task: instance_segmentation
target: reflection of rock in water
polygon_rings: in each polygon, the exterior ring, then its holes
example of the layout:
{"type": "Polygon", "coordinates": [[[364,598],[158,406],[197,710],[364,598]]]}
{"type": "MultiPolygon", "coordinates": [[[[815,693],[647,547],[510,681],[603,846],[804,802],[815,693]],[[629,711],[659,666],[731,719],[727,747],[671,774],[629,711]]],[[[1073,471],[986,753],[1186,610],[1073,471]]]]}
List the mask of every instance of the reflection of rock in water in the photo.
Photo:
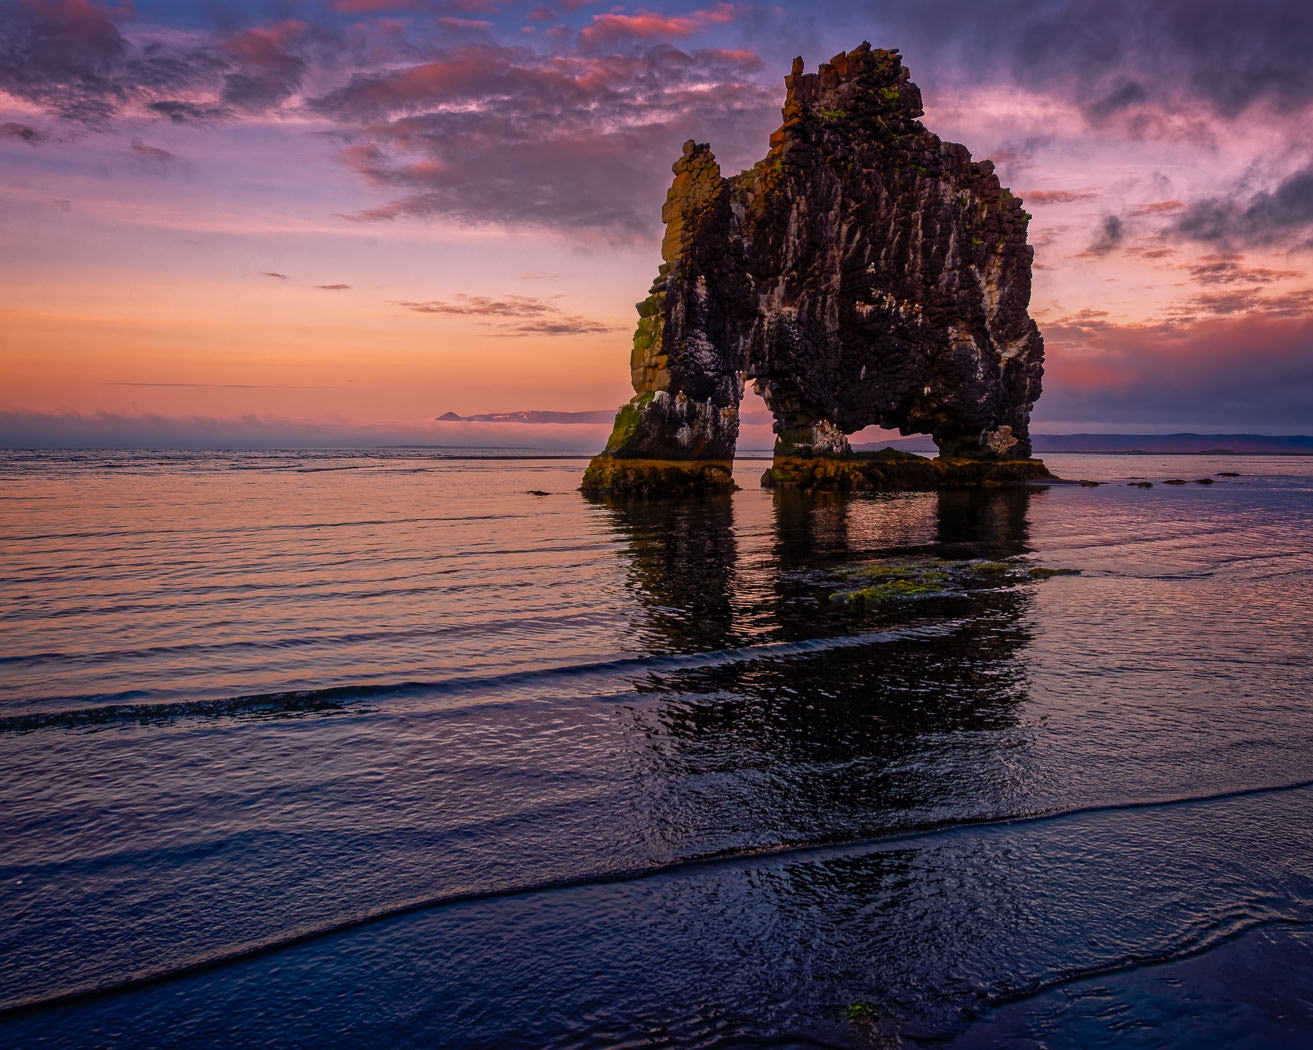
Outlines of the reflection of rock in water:
{"type": "Polygon", "coordinates": [[[938,542],[944,554],[951,556],[1003,558],[1025,554],[1030,551],[1028,512],[1030,500],[1042,496],[1043,489],[1019,488],[947,490],[938,493],[938,542]]]}
{"type": "Polygon", "coordinates": [[[762,642],[820,641],[824,647],[812,652],[765,653],[758,659],[653,674],[639,688],[660,704],[639,706],[634,715],[656,754],[651,818],[671,842],[694,833],[736,843],[841,837],[929,819],[943,806],[966,804],[974,811],[1003,807],[1026,758],[1016,712],[1027,696],[1027,669],[1021,657],[1030,637],[1026,615],[1033,585],[1025,582],[859,608],[830,601],[838,571],[885,556],[962,559],[1013,555],[1025,551],[1027,490],[847,499],[782,492],[775,495],[774,556],[739,569],[730,500],[640,505],[612,511],[629,544],[633,590],[666,645],[686,652],[762,642]],[[853,644],[857,635],[944,624],[945,635],[853,644]]]}
{"type": "Polygon", "coordinates": [[[773,492],[778,556],[784,570],[817,558],[832,558],[842,562],[857,557],[928,547],[934,543],[937,520],[935,493],[893,493],[861,498],[829,493],[809,493],[786,488],[773,492]]]}
{"type": "Polygon", "coordinates": [[[732,600],[737,553],[733,525],[733,508],[730,496],[713,496],[686,501],[618,502],[607,505],[615,528],[628,542],[630,588],[644,608],[654,648],[670,652],[704,651],[733,645],[734,612],[732,600]]]}
{"type": "Polygon", "coordinates": [[[783,569],[821,556],[840,560],[915,552],[934,553],[947,557],[1005,558],[1028,553],[1028,502],[1044,490],[1021,487],[971,489],[950,489],[932,493],[896,493],[854,498],[842,494],[808,493],[784,488],[773,493],[777,541],[776,551],[783,569]]]}

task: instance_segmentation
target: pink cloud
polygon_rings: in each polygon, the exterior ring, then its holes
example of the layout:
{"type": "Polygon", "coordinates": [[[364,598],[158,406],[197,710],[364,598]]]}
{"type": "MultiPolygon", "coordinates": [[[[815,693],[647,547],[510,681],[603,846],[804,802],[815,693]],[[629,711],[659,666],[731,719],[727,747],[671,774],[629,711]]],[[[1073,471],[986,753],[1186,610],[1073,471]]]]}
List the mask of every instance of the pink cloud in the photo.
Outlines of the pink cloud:
{"type": "Polygon", "coordinates": [[[670,15],[641,9],[632,15],[614,11],[606,14],[594,15],[591,23],[579,31],[580,42],[586,47],[611,46],[637,40],[654,40],[689,37],[711,24],[728,24],[736,18],[737,9],[734,4],[720,3],[711,8],[696,11],[688,15],[670,15]]]}
{"type": "Polygon", "coordinates": [[[1078,191],[1058,190],[1032,190],[1018,193],[1027,205],[1062,204],[1094,199],[1098,196],[1097,191],[1089,190],[1078,191]]]}
{"type": "Polygon", "coordinates": [[[654,12],[641,11],[634,15],[614,13],[593,16],[593,22],[580,31],[580,40],[588,45],[613,44],[630,39],[659,39],[690,36],[700,28],[700,23],[692,17],[662,15],[654,12]]]}
{"type": "Polygon", "coordinates": [[[1172,214],[1185,208],[1184,203],[1178,200],[1167,200],[1148,203],[1137,207],[1131,214],[1138,216],[1172,214]]]}

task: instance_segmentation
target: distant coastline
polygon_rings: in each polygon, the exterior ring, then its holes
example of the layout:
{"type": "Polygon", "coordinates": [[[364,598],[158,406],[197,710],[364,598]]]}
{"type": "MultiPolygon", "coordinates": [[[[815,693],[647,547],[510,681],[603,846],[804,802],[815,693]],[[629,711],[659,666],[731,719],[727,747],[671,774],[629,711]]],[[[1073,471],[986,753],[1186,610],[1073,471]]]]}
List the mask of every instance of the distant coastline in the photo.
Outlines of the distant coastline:
{"type": "MultiPolygon", "coordinates": [[[[1255,434],[1206,434],[1184,433],[1154,435],[1077,433],[1073,434],[1032,434],[1032,444],[1035,455],[1066,452],[1134,454],[1260,454],[1313,455],[1313,436],[1303,435],[1278,436],[1255,434]]],[[[911,437],[892,441],[852,446],[859,451],[890,447],[908,451],[933,451],[933,447],[926,437],[911,437]]]]}
{"type": "MultiPolygon", "coordinates": [[[[493,441],[410,442],[375,438],[356,432],[309,440],[298,434],[286,435],[290,440],[261,442],[254,436],[245,441],[231,433],[199,435],[189,440],[174,433],[151,434],[131,433],[116,440],[112,435],[80,433],[62,441],[49,434],[6,434],[0,431],[0,449],[10,452],[127,452],[151,450],[159,452],[298,452],[327,454],[371,450],[394,453],[407,450],[444,452],[460,458],[519,459],[589,458],[598,451],[594,442],[572,441],[554,446],[550,441],[500,444],[493,441]]],[[[1313,435],[1209,434],[1032,434],[1035,456],[1058,453],[1113,454],[1313,455],[1313,435]]],[[[902,451],[934,455],[938,453],[928,434],[852,444],[853,451],[862,452],[892,448],[902,451]]],[[[737,450],[737,459],[771,459],[772,448],[746,445],[737,450]]]]}

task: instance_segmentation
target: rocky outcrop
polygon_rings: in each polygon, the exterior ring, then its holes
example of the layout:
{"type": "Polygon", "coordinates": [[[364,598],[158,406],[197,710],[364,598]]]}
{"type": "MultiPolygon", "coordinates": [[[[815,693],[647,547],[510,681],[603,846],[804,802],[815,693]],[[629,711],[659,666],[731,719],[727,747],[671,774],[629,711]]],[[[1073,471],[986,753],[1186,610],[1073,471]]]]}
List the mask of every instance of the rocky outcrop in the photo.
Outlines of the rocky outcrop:
{"type": "Polygon", "coordinates": [[[1032,459],[958,458],[941,456],[934,459],[889,448],[878,452],[848,453],[837,456],[791,455],[775,454],[773,465],[764,472],[761,481],[765,488],[785,487],[811,491],[913,491],[1023,484],[1044,479],[1056,480],[1041,461],[1032,459]]]}
{"type": "Polygon", "coordinates": [[[1030,456],[1028,416],[1041,388],[1043,342],[1028,312],[1032,250],[1026,243],[1027,216],[1019,199],[1001,187],[990,161],[973,162],[965,146],[942,142],[920,124],[921,97],[896,51],[874,50],[866,43],[805,75],[799,58],[788,78],[782,123],[763,161],[736,176],[724,178],[707,144],[685,143],[663,211],[666,228],[659,274],[640,312],[630,363],[636,396],[620,410],[612,437],[585,477],[585,487],[602,489],[615,461],[639,460],[668,465],[732,461],[744,382],[751,379],[775,417],[777,468],[799,460],[849,457],[847,435],[871,424],[934,437],[944,460],[1023,460],[1030,456]]]}

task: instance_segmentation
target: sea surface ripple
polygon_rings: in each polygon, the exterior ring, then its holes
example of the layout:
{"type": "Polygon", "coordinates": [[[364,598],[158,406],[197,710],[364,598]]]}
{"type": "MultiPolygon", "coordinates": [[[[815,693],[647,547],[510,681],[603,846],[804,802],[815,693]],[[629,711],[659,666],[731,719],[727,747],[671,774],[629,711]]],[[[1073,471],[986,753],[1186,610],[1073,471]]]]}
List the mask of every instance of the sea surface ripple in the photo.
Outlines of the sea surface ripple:
{"type": "Polygon", "coordinates": [[[590,503],[576,492],[582,462],[409,449],[366,452],[0,453],[0,1022],[0,1042],[17,1046],[867,1047],[871,1046],[1278,1047],[1309,1045],[1313,982],[1313,459],[1266,456],[1050,456],[1055,472],[1101,485],[846,497],[772,493],[756,487],[762,462],[740,461],[733,496],[639,504],[590,503]]]}

